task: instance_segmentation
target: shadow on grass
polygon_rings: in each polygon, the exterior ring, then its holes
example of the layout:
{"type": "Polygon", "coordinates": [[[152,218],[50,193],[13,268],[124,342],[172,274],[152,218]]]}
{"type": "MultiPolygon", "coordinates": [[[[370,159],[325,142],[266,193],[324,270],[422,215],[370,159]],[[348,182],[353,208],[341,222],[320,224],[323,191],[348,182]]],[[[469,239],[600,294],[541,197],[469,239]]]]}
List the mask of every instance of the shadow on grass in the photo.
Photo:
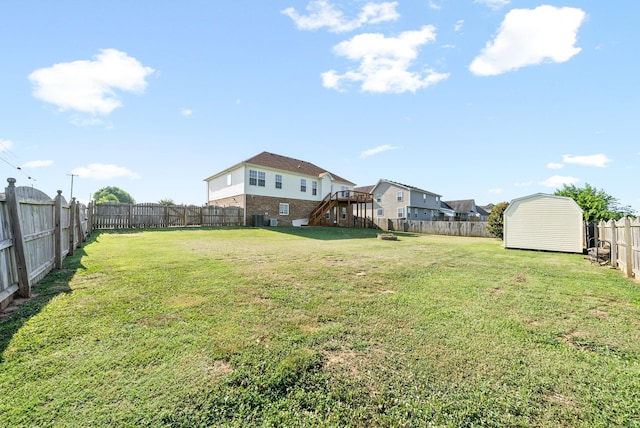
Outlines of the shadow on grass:
{"type": "MultiPolygon", "coordinates": [[[[32,289],[32,297],[29,299],[24,299],[16,298],[9,308],[15,308],[15,310],[3,315],[0,319],[0,363],[4,362],[4,352],[8,346],[14,334],[18,332],[23,325],[36,315],[56,296],[63,293],[69,293],[72,291],[69,285],[71,280],[77,271],[84,269],[81,260],[86,254],[83,248],[74,249],[74,254],[65,258],[61,269],[52,271],[48,274],[36,285],[32,289]]],[[[99,233],[95,233],[83,244],[85,245],[98,240],[99,233]]]]}
{"type": "MultiPolygon", "coordinates": [[[[287,234],[311,239],[326,240],[368,239],[376,238],[379,233],[388,233],[378,229],[352,228],[312,226],[314,227],[290,227],[264,227],[263,229],[275,232],[287,234]]],[[[415,237],[420,235],[403,232],[389,232],[401,237],[415,237]]]]}

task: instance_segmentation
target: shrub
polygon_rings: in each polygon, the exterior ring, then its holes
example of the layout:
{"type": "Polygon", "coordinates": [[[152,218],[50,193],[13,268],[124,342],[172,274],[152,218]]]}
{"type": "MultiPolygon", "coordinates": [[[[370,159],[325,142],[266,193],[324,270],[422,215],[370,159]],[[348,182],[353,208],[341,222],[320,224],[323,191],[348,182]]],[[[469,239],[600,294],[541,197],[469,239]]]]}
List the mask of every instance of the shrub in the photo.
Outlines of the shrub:
{"type": "Polygon", "coordinates": [[[503,239],[504,231],[503,227],[504,225],[504,210],[508,207],[509,203],[505,202],[501,202],[494,206],[488,218],[488,224],[487,229],[491,235],[498,238],[503,239]]]}

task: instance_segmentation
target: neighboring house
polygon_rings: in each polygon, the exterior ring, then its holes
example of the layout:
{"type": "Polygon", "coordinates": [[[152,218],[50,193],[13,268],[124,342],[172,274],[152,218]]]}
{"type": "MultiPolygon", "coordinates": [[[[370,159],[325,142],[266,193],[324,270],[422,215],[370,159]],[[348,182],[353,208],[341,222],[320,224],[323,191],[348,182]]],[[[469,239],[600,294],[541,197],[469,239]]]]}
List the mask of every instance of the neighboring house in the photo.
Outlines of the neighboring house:
{"type": "Polygon", "coordinates": [[[436,218],[439,212],[440,201],[441,195],[437,194],[411,186],[384,179],[380,179],[376,185],[359,187],[354,190],[369,193],[373,196],[373,218],[405,218],[411,220],[432,220],[436,218]]]}
{"type": "Polygon", "coordinates": [[[584,230],[583,211],[572,198],[540,193],[514,199],[504,211],[504,248],[510,248],[582,253],[584,248],[584,230]]]}
{"type": "Polygon", "coordinates": [[[291,225],[296,222],[305,224],[311,211],[326,195],[353,189],[355,184],[312,163],[267,152],[261,153],[203,180],[207,183],[207,205],[228,206],[237,206],[244,209],[245,225],[261,226],[265,224],[291,225]]]}
{"type": "Polygon", "coordinates": [[[477,206],[474,199],[464,200],[442,201],[440,208],[440,216],[442,219],[466,221],[487,221],[489,213],[481,207],[477,206]]]}
{"type": "Polygon", "coordinates": [[[481,208],[488,213],[487,214],[487,215],[491,213],[495,205],[496,204],[490,203],[489,204],[481,206],[479,207],[481,208]]]}

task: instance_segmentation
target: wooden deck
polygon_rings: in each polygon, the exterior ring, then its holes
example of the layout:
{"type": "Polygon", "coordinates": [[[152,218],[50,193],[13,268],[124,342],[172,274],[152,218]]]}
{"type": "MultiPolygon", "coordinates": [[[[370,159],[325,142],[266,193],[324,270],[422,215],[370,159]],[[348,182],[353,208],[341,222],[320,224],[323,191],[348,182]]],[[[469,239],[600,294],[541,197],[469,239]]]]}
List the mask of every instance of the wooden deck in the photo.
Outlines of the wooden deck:
{"type": "Polygon", "coordinates": [[[367,193],[350,190],[346,190],[329,194],[315,206],[309,216],[308,226],[329,226],[352,227],[374,227],[372,222],[368,218],[373,218],[373,195],[367,193]]]}

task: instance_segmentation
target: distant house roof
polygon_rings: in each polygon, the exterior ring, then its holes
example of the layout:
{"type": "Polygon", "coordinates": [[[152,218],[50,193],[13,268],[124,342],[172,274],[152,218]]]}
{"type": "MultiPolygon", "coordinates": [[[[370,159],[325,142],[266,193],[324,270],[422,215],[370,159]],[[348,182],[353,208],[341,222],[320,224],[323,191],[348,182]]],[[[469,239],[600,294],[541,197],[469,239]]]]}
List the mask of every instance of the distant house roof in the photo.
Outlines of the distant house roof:
{"type": "Polygon", "coordinates": [[[462,213],[468,213],[472,212],[472,209],[476,202],[472,199],[467,200],[443,201],[447,206],[457,212],[462,213]]]}
{"type": "Polygon", "coordinates": [[[486,211],[482,206],[476,206],[477,213],[483,216],[488,216],[490,212],[486,211]]]}
{"type": "Polygon", "coordinates": [[[479,207],[481,208],[488,213],[490,213],[493,209],[495,205],[496,204],[490,203],[489,204],[481,206],[479,207]]]}
{"type": "Polygon", "coordinates": [[[394,185],[400,187],[410,190],[416,191],[427,194],[440,197],[441,195],[428,191],[412,186],[386,179],[380,179],[378,183],[374,186],[373,186],[371,190],[376,187],[383,182],[386,182],[394,185]]]}
{"type": "Polygon", "coordinates": [[[270,168],[294,173],[304,175],[320,177],[328,173],[333,180],[339,182],[351,185],[355,185],[354,183],[315,165],[309,162],[288,157],[264,151],[263,152],[210,177],[204,180],[207,181],[241,165],[251,165],[270,168]]]}
{"type": "Polygon", "coordinates": [[[371,192],[375,186],[373,185],[368,185],[366,186],[362,186],[356,187],[355,186],[354,191],[365,193],[371,193],[371,192]]]}

